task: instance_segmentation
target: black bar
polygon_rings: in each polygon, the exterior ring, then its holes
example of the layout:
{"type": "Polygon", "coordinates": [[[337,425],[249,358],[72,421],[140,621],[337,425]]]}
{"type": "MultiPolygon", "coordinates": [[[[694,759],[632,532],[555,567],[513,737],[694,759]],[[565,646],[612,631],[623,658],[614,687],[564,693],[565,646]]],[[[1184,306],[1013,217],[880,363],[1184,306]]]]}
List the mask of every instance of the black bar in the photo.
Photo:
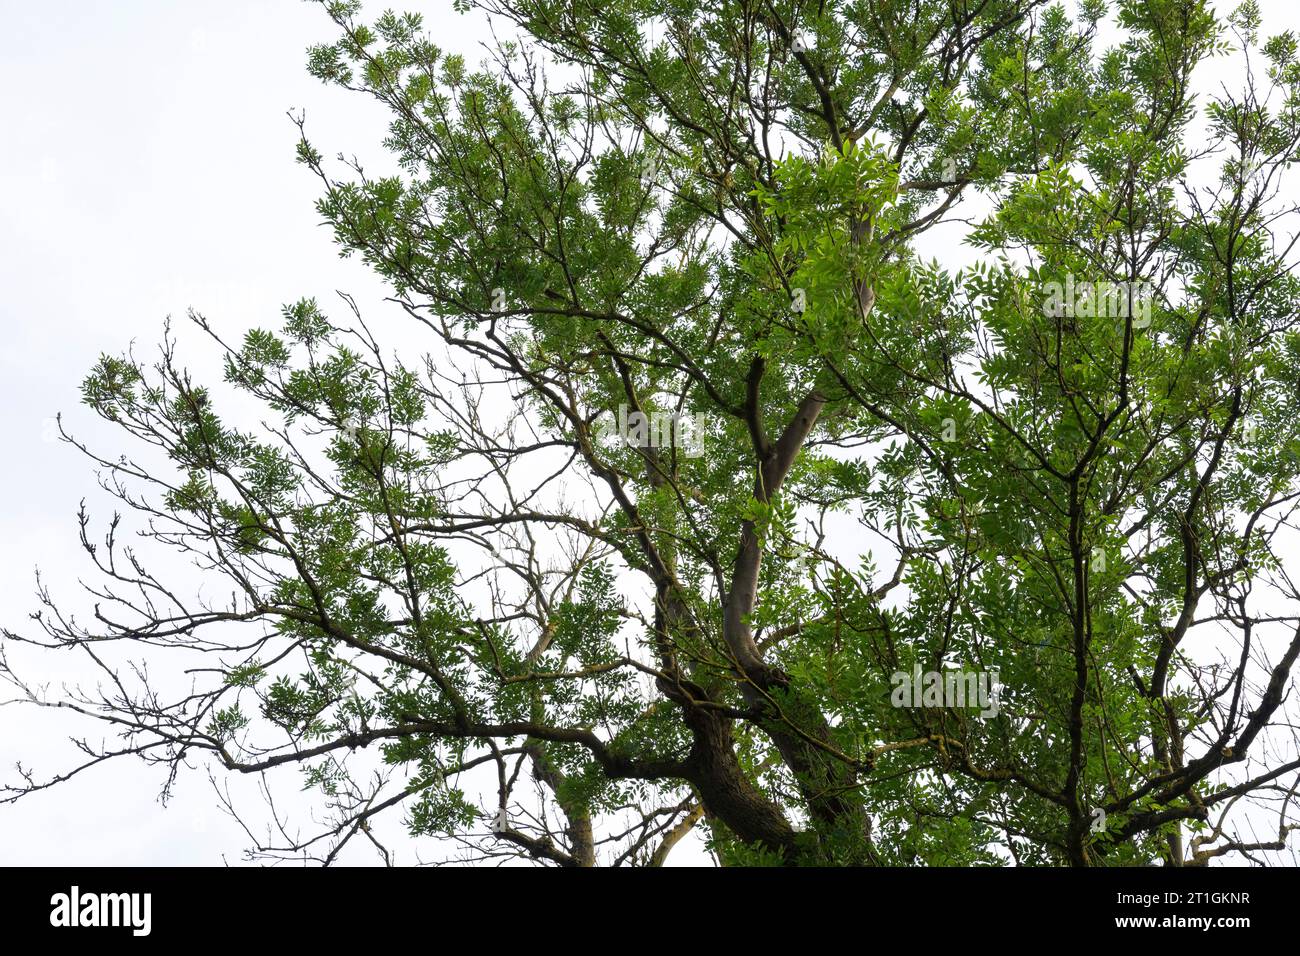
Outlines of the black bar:
{"type": "Polygon", "coordinates": [[[499,933],[531,933],[542,929],[531,916],[554,904],[565,933],[636,934],[652,913],[681,933],[707,922],[709,934],[836,933],[874,923],[935,932],[973,932],[991,945],[1006,939],[1042,940],[1077,934],[1196,933],[1225,940],[1246,930],[1291,931],[1297,900],[1294,873],[1256,868],[1139,869],[747,870],[660,870],[602,874],[520,868],[340,869],[130,869],[60,868],[0,869],[0,917],[8,933],[52,940],[74,934],[81,943],[111,938],[128,945],[237,941],[343,944],[340,929],[352,925],[396,934],[432,932],[451,942],[435,925],[485,928],[484,946],[503,941],[499,933]],[[125,913],[118,927],[53,925],[52,919],[66,921],[74,885],[84,912],[125,913]],[[143,898],[112,897],[104,907],[101,893],[149,895],[149,935],[137,934],[129,916],[143,914],[143,898]]]}

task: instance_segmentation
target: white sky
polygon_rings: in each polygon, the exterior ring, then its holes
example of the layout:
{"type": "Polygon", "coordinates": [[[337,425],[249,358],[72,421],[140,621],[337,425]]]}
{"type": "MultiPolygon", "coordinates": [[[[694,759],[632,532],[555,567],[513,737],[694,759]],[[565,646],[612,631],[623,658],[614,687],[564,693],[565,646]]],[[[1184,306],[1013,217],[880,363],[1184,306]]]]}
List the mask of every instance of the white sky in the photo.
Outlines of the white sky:
{"type": "MultiPolygon", "coordinates": [[[[309,133],[329,157],[340,149],[381,160],[385,118],[378,107],[320,84],[305,71],[306,46],[333,38],[335,32],[318,7],[294,0],[216,2],[0,0],[8,40],[0,61],[0,329],[0,441],[9,454],[0,475],[5,546],[0,551],[0,618],[17,629],[35,607],[33,566],[41,566],[51,586],[83,608],[75,582],[89,567],[77,544],[76,507],[83,496],[102,518],[113,509],[78,452],[52,438],[52,416],[62,411],[68,429],[103,449],[121,448],[121,438],[79,406],[78,384],[101,352],[121,353],[134,340],[143,355],[152,354],[168,314],[191,343],[184,312],[192,305],[237,340],[249,325],[279,328],[281,304],[315,294],[329,310],[337,288],[351,292],[392,343],[410,325],[378,306],[385,290],[358,261],[342,260],[313,208],[319,185],[293,158],[297,132],[285,111],[306,107],[309,133]]],[[[235,862],[247,839],[218,810],[203,773],[182,779],[176,800],[163,812],[156,800],[160,774],[133,761],[116,761],[72,783],[0,810],[0,864],[169,864],[235,862]]],[[[67,764],[57,713],[0,708],[0,772],[9,781],[15,759],[47,773],[67,764]]],[[[444,2],[427,15],[443,43],[470,53],[482,32],[444,2]]],[[[196,369],[213,368],[200,348],[189,348],[183,358],[196,369]]],[[[52,658],[45,654],[39,677],[57,683],[69,675],[50,671],[52,658]]]]}
{"type": "MultiPolygon", "coordinates": [[[[191,305],[236,339],[249,325],[278,326],[280,305],[311,294],[331,309],[336,288],[351,292],[388,344],[411,333],[403,315],[379,306],[385,291],[359,262],[341,259],[313,209],[318,184],[292,157],[297,134],[285,111],[305,107],[311,140],[328,157],[340,149],[382,162],[383,113],[373,104],[322,86],[305,73],[305,48],[334,36],[320,10],[299,0],[115,0],[0,0],[7,41],[0,59],[0,374],[0,445],[9,453],[0,476],[3,546],[0,550],[0,622],[18,630],[35,606],[32,568],[40,566],[54,591],[75,598],[77,576],[89,571],[76,539],[76,507],[83,496],[101,517],[112,512],[86,461],[67,445],[51,440],[51,416],[63,411],[68,429],[103,449],[120,447],[120,438],[78,405],[78,383],[101,352],[118,353],[134,341],[143,353],[153,350],[168,313],[181,325],[191,305]]],[[[0,864],[156,865],[236,862],[247,838],[217,810],[202,772],[182,777],[176,799],[164,813],[155,800],[161,776],[133,761],[114,761],[67,785],[0,810],[0,864]]],[[[55,713],[0,708],[0,775],[7,779],[17,758],[44,772],[64,767],[69,757],[55,713]]],[[[440,45],[469,54],[485,33],[479,15],[455,15],[450,0],[393,2],[423,12],[440,45]]],[[[1265,33],[1300,26],[1295,0],[1264,0],[1265,33]]],[[[182,355],[199,373],[212,367],[198,348],[182,355]]],[[[62,681],[45,655],[43,680],[62,681]]]]}

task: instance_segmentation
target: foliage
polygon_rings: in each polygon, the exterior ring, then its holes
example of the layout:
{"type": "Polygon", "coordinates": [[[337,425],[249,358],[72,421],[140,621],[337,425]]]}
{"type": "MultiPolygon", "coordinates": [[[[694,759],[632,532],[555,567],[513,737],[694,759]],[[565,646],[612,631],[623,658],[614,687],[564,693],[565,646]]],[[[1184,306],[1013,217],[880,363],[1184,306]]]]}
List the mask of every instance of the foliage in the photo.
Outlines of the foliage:
{"type": "MultiPolygon", "coordinates": [[[[169,458],[170,471],[103,459],[156,536],[236,592],[231,606],[192,609],[149,571],[88,547],[121,610],[87,632],[57,613],[40,618],[47,642],[80,646],[113,637],[216,657],[214,681],[171,704],[122,683],[62,703],[127,726],[127,751],[174,766],[197,751],[242,772],[298,763],[335,809],[328,860],[379,811],[402,806],[412,834],[455,836],[476,854],[516,853],[560,865],[658,862],[695,825],[724,864],[1180,865],[1285,846],[1300,761],[1285,704],[1300,637],[1283,548],[1300,485],[1299,294],[1284,186],[1300,140],[1300,70],[1294,34],[1265,38],[1252,3],[1221,23],[1203,0],[1089,0],[1072,11],[1036,0],[877,1],[485,0],[456,5],[519,31],[478,69],[440,48],[414,13],[362,23],[357,2],[323,3],[339,37],[308,55],[314,77],[377,100],[389,113],[394,172],[376,179],[356,164],[329,163],[303,132],[297,158],[322,184],[318,208],[341,246],[388,279],[403,310],[448,356],[412,361],[387,354],[351,304],[341,321],[307,298],[233,345],[195,315],[225,359],[225,387],[275,416],[263,430],[241,430],[176,363],[170,338],[157,365],[107,355],[82,386],[87,405],[169,458]],[[948,667],[1000,677],[999,709],[891,706],[891,676],[948,667]],[[688,416],[702,428],[702,450],[597,439],[619,409],[688,416]],[[922,256],[927,232],[960,226],[978,261],[960,270],[922,256]],[[1196,109],[1196,80],[1232,51],[1249,58],[1244,80],[1196,109]],[[1245,814],[1277,812],[1277,841],[1238,837],[1245,814]],[[374,744],[388,769],[370,787],[352,755],[374,744]],[[134,483],[161,491],[158,505],[128,491],[134,483]],[[1108,22],[1122,35],[1108,48],[1097,37],[1108,22]],[[476,807],[471,778],[494,796],[476,807]]],[[[313,841],[260,852],[313,853],[313,841]]],[[[54,703],[10,673],[30,701],[54,703]]]]}

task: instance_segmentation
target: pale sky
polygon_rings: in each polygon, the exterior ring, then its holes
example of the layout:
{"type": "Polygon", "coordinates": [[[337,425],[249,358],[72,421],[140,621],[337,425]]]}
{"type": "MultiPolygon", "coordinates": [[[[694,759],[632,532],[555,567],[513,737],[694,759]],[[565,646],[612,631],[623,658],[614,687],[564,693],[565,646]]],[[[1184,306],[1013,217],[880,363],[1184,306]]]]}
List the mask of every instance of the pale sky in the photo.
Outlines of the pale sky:
{"type": "MultiPolygon", "coordinates": [[[[380,305],[386,291],[359,262],[341,259],[313,208],[319,184],[293,160],[297,133],[285,111],[305,108],[311,140],[327,157],[342,149],[383,164],[384,113],[372,103],[323,86],[305,73],[305,49],[334,35],[320,10],[299,0],[114,0],[0,0],[7,41],[0,57],[0,414],[0,438],[9,455],[0,477],[5,546],[0,551],[0,622],[18,630],[35,607],[33,567],[42,567],[48,586],[85,608],[76,580],[91,570],[77,543],[76,508],[82,497],[103,518],[113,511],[88,462],[52,437],[51,418],[62,411],[68,429],[101,448],[121,448],[121,439],[78,405],[78,384],[101,352],[153,351],[169,313],[180,327],[192,306],[236,339],[251,325],[278,327],[280,305],[312,294],[331,308],[336,288],[351,292],[387,343],[411,334],[404,314],[380,305]]],[[[15,806],[0,807],[0,864],[165,865],[237,862],[247,838],[218,810],[202,770],[182,777],[175,800],[165,812],[157,802],[160,772],[123,759],[15,806]]],[[[19,758],[40,773],[64,768],[70,758],[58,714],[0,707],[0,774],[7,780],[19,758]]],[[[441,45],[469,55],[486,34],[479,14],[457,15],[448,1],[394,3],[424,12],[441,45]]],[[[1300,26],[1295,0],[1264,1],[1266,33],[1300,26]]],[[[194,347],[182,356],[199,374],[213,371],[210,355],[194,347]]],[[[40,677],[56,684],[77,672],[55,672],[49,655],[40,658],[40,677]]]]}
{"type": "MultiPolygon", "coordinates": [[[[395,345],[410,328],[401,315],[380,307],[385,288],[358,261],[342,260],[313,207],[319,184],[293,159],[297,133],[285,111],[306,108],[309,132],[328,157],[341,150],[382,161],[386,117],[375,105],[324,86],[305,73],[306,47],[335,36],[321,9],[297,0],[199,2],[47,0],[37,3],[2,0],[0,9],[9,39],[0,61],[0,383],[0,434],[10,455],[0,477],[5,547],[0,552],[0,616],[17,630],[35,608],[33,567],[41,567],[51,588],[85,609],[75,582],[90,569],[77,543],[76,508],[81,497],[103,518],[112,514],[112,501],[97,488],[90,464],[53,436],[52,417],[62,411],[67,428],[101,448],[121,448],[122,439],[79,405],[78,384],[101,352],[119,353],[133,342],[144,355],[153,353],[168,314],[191,344],[184,315],[192,305],[237,340],[250,325],[279,328],[281,304],[315,294],[328,310],[339,288],[352,293],[395,345]]],[[[165,813],[156,800],[161,774],[134,761],[116,761],[66,785],[0,810],[0,864],[170,864],[235,862],[247,839],[221,814],[202,771],[185,776],[165,813]]],[[[15,759],[46,773],[63,768],[71,757],[55,712],[0,708],[0,772],[10,781],[15,759]]],[[[449,2],[422,5],[444,44],[471,54],[483,32],[474,18],[455,15],[449,2]]],[[[47,655],[33,659],[42,679],[57,683],[70,677],[47,655]]],[[[210,349],[186,349],[185,363],[212,374],[210,349]]]]}

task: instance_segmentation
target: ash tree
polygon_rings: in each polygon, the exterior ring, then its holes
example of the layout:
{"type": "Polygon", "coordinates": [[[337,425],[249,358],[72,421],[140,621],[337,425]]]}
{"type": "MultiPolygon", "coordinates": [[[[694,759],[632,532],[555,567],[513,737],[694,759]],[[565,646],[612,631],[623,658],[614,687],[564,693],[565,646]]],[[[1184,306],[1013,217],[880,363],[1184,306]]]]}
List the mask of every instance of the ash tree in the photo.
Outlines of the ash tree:
{"type": "Polygon", "coordinates": [[[17,665],[4,667],[16,701],[75,710],[90,726],[79,764],[10,776],[4,798],[23,799],[119,755],[216,774],[302,775],[330,813],[318,828],[249,829],[250,856],[332,860],[353,841],[392,859],[379,815],[459,860],[513,856],[563,866],[661,864],[675,846],[696,840],[722,865],[1203,865],[1218,859],[1267,862],[1288,851],[1300,762],[1289,698],[1300,640],[1292,519],[1300,491],[1300,368],[1292,164],[1300,136],[1300,63],[1294,34],[1268,35],[1252,2],[1228,14],[1200,0],[1086,1],[1068,8],[1033,0],[482,0],[457,0],[458,15],[491,19],[497,39],[479,66],[441,49],[436,36],[462,22],[443,9],[432,32],[414,13],[365,20],[356,2],[322,3],[338,39],[308,53],[313,76],[376,101],[391,119],[384,175],[319,150],[300,115],[298,156],[343,253],[361,256],[393,289],[382,335],[352,302],[303,299],[245,335],[192,313],[199,337],[224,358],[224,382],[196,382],[167,332],[157,356],[106,356],[83,382],[84,403],[124,432],[121,447],[94,450],[67,432],[129,509],[125,525],[80,514],[95,612],[79,624],[68,600],[43,588],[34,622],[3,635],[51,667],[74,655],[101,672],[94,686],[49,688],[17,665]],[[969,676],[992,680],[993,701],[949,696],[969,676]],[[171,557],[151,562],[118,538],[133,529],[171,557]],[[199,597],[171,583],[185,561],[203,576],[199,597]],[[899,681],[923,675],[925,691],[899,703],[899,681]]]}

